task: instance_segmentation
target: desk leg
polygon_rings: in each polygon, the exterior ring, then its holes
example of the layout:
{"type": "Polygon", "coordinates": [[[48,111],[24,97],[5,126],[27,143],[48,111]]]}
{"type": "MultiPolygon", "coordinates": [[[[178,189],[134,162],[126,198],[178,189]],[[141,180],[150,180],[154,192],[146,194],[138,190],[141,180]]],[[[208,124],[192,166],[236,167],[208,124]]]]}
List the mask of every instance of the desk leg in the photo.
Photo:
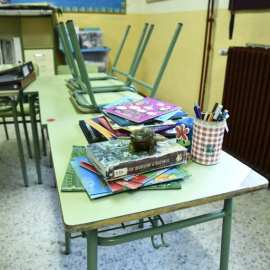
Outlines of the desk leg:
{"type": "Polygon", "coordinates": [[[35,95],[31,95],[30,97],[29,95],[29,104],[30,112],[31,124],[33,140],[35,157],[36,169],[37,169],[38,183],[41,184],[42,184],[41,168],[40,163],[40,149],[39,144],[37,127],[36,122],[36,117],[34,103],[35,95]]]}
{"type": "Polygon", "coordinates": [[[71,253],[71,234],[65,231],[65,238],[66,252],[67,255],[71,253]]]}
{"type": "Polygon", "coordinates": [[[97,229],[95,230],[87,231],[87,270],[97,270],[97,259],[98,239],[97,229]]]}
{"type": "Polygon", "coordinates": [[[19,153],[21,165],[23,176],[25,187],[28,187],[29,185],[28,178],[26,170],[25,160],[24,157],[23,150],[20,133],[19,128],[18,120],[17,115],[16,106],[14,101],[11,101],[12,111],[13,112],[14,124],[16,134],[17,142],[19,153]]]}
{"type": "Polygon", "coordinates": [[[232,212],[233,214],[233,198],[229,198],[231,199],[226,199],[224,202],[224,207],[223,211],[225,212],[225,216],[223,217],[222,236],[221,249],[220,266],[220,270],[226,270],[228,269],[229,259],[230,246],[231,234],[232,212]]]}
{"type": "Polygon", "coordinates": [[[32,158],[32,153],[30,143],[26,122],[24,110],[22,97],[20,95],[19,97],[19,103],[20,107],[21,115],[22,120],[24,129],[26,142],[28,151],[29,158],[32,158]]]}

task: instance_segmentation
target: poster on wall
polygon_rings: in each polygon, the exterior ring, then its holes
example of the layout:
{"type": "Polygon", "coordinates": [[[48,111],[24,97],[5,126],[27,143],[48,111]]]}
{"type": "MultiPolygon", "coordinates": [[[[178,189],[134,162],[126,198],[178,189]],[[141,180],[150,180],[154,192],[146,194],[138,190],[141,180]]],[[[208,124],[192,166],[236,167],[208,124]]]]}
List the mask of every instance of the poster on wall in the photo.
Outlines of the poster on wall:
{"type": "MultiPolygon", "coordinates": [[[[103,13],[108,13],[125,14],[126,12],[126,0],[53,0],[49,2],[62,10],[62,12],[82,12],[103,13]]],[[[39,4],[44,4],[44,1],[30,0],[24,1],[26,0],[10,0],[9,2],[12,4],[23,4],[27,2],[27,4],[32,4],[30,3],[36,4],[41,3],[39,4]]]]}

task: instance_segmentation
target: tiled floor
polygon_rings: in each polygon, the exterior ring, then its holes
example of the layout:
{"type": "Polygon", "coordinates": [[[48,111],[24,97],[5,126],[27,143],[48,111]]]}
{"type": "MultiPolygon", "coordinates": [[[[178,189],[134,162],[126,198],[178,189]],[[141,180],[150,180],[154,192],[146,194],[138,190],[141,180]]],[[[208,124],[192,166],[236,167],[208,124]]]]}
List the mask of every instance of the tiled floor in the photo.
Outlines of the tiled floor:
{"type": "MultiPolygon", "coordinates": [[[[86,269],[86,240],[82,238],[72,239],[72,251],[71,255],[65,255],[64,235],[58,199],[55,187],[53,169],[49,167],[49,157],[42,157],[42,173],[44,181],[42,185],[37,184],[37,179],[34,160],[26,158],[30,187],[24,188],[23,183],[13,125],[9,125],[10,140],[6,142],[2,124],[0,130],[0,270],[7,270],[31,269],[35,270],[86,269]]],[[[121,270],[190,270],[219,269],[219,262],[221,227],[221,219],[207,223],[165,234],[165,241],[171,245],[167,248],[161,248],[155,251],[149,238],[111,247],[98,247],[98,270],[114,269],[121,270]]],[[[242,270],[268,270],[270,266],[270,245],[269,226],[270,222],[269,199],[269,190],[265,190],[235,198],[234,203],[234,215],[232,227],[230,262],[229,269],[242,270]]],[[[169,214],[163,216],[165,221],[180,219],[221,208],[223,204],[219,202],[169,214]]],[[[248,177],[259,177],[254,172],[248,177]]],[[[156,237],[156,242],[160,244],[160,239],[156,237]]]]}

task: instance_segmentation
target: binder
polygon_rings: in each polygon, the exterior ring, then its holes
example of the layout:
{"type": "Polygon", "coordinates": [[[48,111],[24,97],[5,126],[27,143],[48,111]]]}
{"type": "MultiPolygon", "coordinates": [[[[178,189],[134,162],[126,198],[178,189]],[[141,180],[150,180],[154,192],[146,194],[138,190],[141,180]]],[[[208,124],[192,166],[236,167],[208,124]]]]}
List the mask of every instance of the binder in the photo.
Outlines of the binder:
{"type": "Polygon", "coordinates": [[[36,79],[36,74],[35,74],[32,62],[29,62],[22,65],[9,69],[2,71],[0,71],[0,90],[19,90],[23,89],[31,83],[36,79]]]}

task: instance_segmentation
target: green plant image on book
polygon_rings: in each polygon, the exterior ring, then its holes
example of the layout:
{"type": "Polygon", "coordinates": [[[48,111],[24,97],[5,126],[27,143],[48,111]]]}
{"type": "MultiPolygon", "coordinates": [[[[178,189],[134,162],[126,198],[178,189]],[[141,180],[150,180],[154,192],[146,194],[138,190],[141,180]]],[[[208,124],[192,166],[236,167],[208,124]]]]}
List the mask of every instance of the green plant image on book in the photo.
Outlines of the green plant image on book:
{"type": "MultiPolygon", "coordinates": [[[[66,192],[71,192],[69,191],[78,192],[85,191],[85,189],[81,181],[77,175],[77,174],[72,166],[70,162],[69,163],[62,183],[61,190],[61,191],[66,192]]],[[[75,146],[75,144],[72,148],[71,157],[70,156],[70,161],[75,161],[76,156],[77,157],[81,157],[86,156],[85,146],[75,146]]]]}

